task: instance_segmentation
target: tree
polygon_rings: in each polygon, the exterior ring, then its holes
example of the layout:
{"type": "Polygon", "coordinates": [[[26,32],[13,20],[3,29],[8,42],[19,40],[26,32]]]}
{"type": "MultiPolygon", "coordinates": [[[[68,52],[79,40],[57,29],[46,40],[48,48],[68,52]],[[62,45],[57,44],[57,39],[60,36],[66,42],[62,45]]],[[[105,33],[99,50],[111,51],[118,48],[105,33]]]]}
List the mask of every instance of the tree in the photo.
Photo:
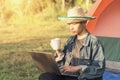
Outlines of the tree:
{"type": "Polygon", "coordinates": [[[66,5],[65,4],[66,0],[62,0],[62,9],[64,12],[66,5]]]}

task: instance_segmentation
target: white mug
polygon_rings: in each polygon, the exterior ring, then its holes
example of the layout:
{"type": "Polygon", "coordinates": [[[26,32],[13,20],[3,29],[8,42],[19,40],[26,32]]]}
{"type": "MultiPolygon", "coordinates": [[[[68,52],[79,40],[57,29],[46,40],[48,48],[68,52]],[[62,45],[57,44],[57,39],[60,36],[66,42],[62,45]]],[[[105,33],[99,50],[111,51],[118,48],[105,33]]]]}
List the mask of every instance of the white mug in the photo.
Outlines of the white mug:
{"type": "Polygon", "coordinates": [[[50,44],[53,49],[56,50],[60,49],[61,45],[61,41],[60,38],[55,38],[53,39],[52,39],[50,44]]]}

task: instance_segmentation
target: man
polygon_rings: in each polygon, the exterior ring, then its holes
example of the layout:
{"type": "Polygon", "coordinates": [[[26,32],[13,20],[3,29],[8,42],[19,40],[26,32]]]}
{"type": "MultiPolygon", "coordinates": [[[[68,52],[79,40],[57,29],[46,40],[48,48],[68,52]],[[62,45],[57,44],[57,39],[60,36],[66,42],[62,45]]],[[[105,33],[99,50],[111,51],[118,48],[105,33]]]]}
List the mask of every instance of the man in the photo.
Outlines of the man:
{"type": "Polygon", "coordinates": [[[76,7],[71,9],[68,12],[67,17],[59,17],[59,19],[65,22],[69,25],[70,30],[73,35],[69,38],[68,39],[63,50],[61,51],[60,49],[56,50],[56,60],[61,71],[62,75],[58,75],[53,73],[45,73],[40,76],[40,80],[102,80],[102,75],[104,71],[105,67],[105,61],[103,53],[103,50],[101,44],[96,37],[90,34],[86,29],[86,24],[88,20],[90,20],[94,19],[94,17],[86,16],[85,15],[81,7],[76,7]],[[65,74],[67,75],[64,75],[65,74]]]}

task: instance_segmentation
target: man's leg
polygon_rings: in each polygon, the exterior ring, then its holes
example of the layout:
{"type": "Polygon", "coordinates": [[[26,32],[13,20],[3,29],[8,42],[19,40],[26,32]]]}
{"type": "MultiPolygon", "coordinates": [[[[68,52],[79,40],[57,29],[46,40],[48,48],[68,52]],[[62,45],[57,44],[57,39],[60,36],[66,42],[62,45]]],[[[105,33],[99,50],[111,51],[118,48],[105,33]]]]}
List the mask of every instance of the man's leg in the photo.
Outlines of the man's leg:
{"type": "Polygon", "coordinates": [[[64,76],[64,80],[78,80],[78,78],[76,77],[68,76],[64,76]]]}
{"type": "Polygon", "coordinates": [[[52,73],[44,73],[40,75],[39,80],[64,80],[64,77],[63,76],[52,73]]]}

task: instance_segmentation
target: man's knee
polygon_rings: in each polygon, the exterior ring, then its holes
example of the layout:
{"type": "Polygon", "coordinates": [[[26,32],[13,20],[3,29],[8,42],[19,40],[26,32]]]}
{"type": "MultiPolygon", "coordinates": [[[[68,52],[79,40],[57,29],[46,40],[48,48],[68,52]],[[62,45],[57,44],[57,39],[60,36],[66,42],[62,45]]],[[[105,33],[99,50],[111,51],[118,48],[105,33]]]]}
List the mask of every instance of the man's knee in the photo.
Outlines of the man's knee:
{"type": "Polygon", "coordinates": [[[54,80],[55,76],[55,74],[51,73],[43,73],[39,76],[39,80],[52,80],[53,79],[54,80]]]}
{"type": "Polygon", "coordinates": [[[47,78],[49,75],[49,73],[43,73],[39,76],[39,80],[49,80],[47,78]]]}

